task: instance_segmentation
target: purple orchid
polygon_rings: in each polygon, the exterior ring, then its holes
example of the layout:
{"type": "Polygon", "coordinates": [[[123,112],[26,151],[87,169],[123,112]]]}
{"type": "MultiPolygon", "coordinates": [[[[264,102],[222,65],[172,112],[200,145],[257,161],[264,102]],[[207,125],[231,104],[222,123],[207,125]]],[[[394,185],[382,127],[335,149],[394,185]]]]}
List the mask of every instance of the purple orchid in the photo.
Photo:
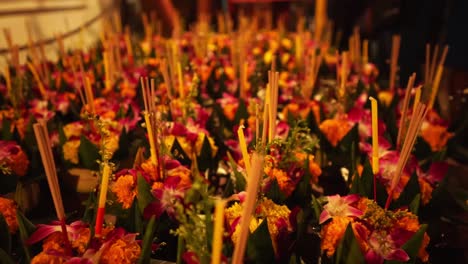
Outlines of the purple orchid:
{"type": "Polygon", "coordinates": [[[344,217],[359,217],[363,215],[363,212],[352,206],[351,205],[359,200],[359,196],[355,194],[349,195],[342,197],[339,194],[331,196],[327,196],[328,203],[324,207],[319,219],[319,225],[331,218],[339,216],[344,217]]]}
{"type": "MultiPolygon", "coordinates": [[[[53,233],[62,231],[61,227],[61,223],[58,221],[54,221],[49,225],[41,224],[37,225],[37,230],[30,236],[26,242],[29,246],[44,239],[53,233]]],[[[74,221],[70,225],[66,225],[67,232],[71,240],[75,240],[79,236],[82,229],[87,228],[87,224],[81,221],[74,221]]]]}

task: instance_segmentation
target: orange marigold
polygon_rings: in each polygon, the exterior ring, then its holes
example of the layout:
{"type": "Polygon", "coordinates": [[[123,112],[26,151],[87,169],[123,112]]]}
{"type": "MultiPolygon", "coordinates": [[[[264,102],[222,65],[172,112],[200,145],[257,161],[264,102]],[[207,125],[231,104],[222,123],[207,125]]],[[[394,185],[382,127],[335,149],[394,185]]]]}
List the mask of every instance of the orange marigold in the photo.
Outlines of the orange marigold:
{"type": "Polygon", "coordinates": [[[424,122],[421,128],[421,136],[430,146],[433,152],[441,151],[447,144],[447,142],[452,136],[453,138],[454,134],[447,131],[447,127],[438,125],[433,125],[427,122],[424,122]]]}
{"type": "Polygon", "coordinates": [[[9,229],[10,233],[15,234],[18,228],[18,224],[16,216],[17,212],[17,208],[16,204],[13,200],[0,197],[0,212],[3,216],[4,217],[9,229]]]}
{"type": "Polygon", "coordinates": [[[136,263],[141,253],[141,248],[135,240],[128,241],[122,238],[120,238],[113,243],[108,249],[104,251],[100,259],[100,263],[105,264],[115,263],[124,264],[129,264],[136,263]]]}
{"type": "Polygon", "coordinates": [[[337,245],[343,236],[346,229],[351,220],[350,218],[346,217],[333,217],[331,221],[323,227],[321,231],[321,235],[322,239],[321,244],[321,249],[326,252],[327,256],[331,256],[335,253],[337,245]]]}
{"type": "Polygon", "coordinates": [[[423,205],[427,205],[432,197],[432,194],[433,188],[428,182],[423,179],[419,178],[418,180],[420,188],[421,198],[423,205]]]}
{"type": "Polygon", "coordinates": [[[90,229],[88,228],[84,228],[82,229],[81,229],[79,234],[77,238],[71,241],[72,246],[79,254],[83,254],[86,250],[86,248],[90,239],[90,229]]]}
{"type": "Polygon", "coordinates": [[[128,174],[129,175],[124,175],[118,178],[111,188],[112,192],[116,194],[118,202],[121,203],[123,208],[126,209],[130,208],[133,202],[135,197],[137,194],[134,177],[132,175],[128,174]]]}
{"type": "Polygon", "coordinates": [[[280,169],[274,168],[273,168],[267,172],[268,176],[272,179],[276,179],[281,191],[287,196],[288,196],[293,192],[295,187],[294,183],[288,176],[286,172],[280,169]]]}
{"type": "Polygon", "coordinates": [[[45,252],[40,252],[39,254],[34,257],[31,261],[31,264],[58,264],[65,263],[66,259],[59,256],[51,255],[50,255],[45,252]]]}
{"type": "Polygon", "coordinates": [[[327,119],[320,124],[320,129],[325,136],[332,145],[332,146],[336,147],[338,143],[350,130],[351,129],[351,125],[345,120],[337,119],[327,119]]]}

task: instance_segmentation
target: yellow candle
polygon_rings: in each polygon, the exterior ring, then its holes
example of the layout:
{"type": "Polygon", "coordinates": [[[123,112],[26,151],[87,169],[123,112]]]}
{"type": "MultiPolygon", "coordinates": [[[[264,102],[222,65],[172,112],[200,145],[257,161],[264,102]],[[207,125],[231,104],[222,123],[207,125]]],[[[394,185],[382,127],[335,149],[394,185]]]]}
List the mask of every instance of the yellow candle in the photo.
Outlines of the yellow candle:
{"type": "Polygon", "coordinates": [[[301,37],[298,32],[298,34],[295,35],[295,55],[296,61],[298,65],[301,65],[303,53],[302,48],[302,41],[301,37]]]}
{"type": "Polygon", "coordinates": [[[103,52],[103,57],[104,71],[105,81],[104,79],[105,85],[105,91],[108,92],[111,90],[111,78],[109,68],[109,61],[108,54],[107,52],[103,52]]]}
{"type": "Polygon", "coordinates": [[[413,114],[416,110],[416,108],[419,102],[420,102],[421,94],[422,89],[421,86],[420,86],[416,88],[416,91],[414,100],[413,109],[413,114]]]}
{"type": "Polygon", "coordinates": [[[214,227],[212,245],[212,256],[211,263],[214,264],[219,264],[221,260],[223,240],[224,226],[224,212],[226,201],[222,200],[218,200],[215,207],[214,218],[214,227]]]}
{"type": "Polygon", "coordinates": [[[150,157],[151,161],[155,166],[157,163],[157,158],[155,144],[155,140],[151,125],[149,113],[145,112],[144,115],[146,126],[148,137],[149,142],[150,146],[150,157]]]}
{"type": "Polygon", "coordinates": [[[432,109],[433,105],[434,105],[435,101],[438,91],[440,84],[441,79],[444,68],[442,65],[439,65],[437,69],[436,75],[433,82],[432,91],[430,99],[428,106],[428,109],[432,109]]]}
{"type": "Polygon", "coordinates": [[[247,177],[250,170],[250,156],[248,153],[247,146],[243,130],[244,126],[242,125],[240,125],[238,129],[238,133],[239,143],[241,150],[245,166],[247,177]]]}
{"type": "Polygon", "coordinates": [[[183,78],[182,74],[182,70],[180,62],[178,62],[177,65],[177,70],[179,86],[179,95],[182,99],[183,98],[185,94],[184,91],[183,78]]]}
{"type": "Polygon", "coordinates": [[[91,86],[90,79],[87,77],[85,77],[85,95],[87,99],[87,103],[89,108],[90,106],[90,110],[92,114],[95,114],[94,97],[93,92],[91,88],[91,86]]]}
{"type": "Polygon", "coordinates": [[[378,114],[377,101],[372,97],[370,97],[371,103],[372,125],[372,145],[373,149],[372,154],[372,166],[373,172],[374,174],[378,173],[379,169],[379,155],[378,134],[378,114]]]}
{"type": "Polygon", "coordinates": [[[111,172],[110,167],[108,163],[104,163],[103,166],[102,175],[102,179],[100,191],[99,196],[98,207],[101,208],[105,207],[107,192],[109,179],[111,172]]]}

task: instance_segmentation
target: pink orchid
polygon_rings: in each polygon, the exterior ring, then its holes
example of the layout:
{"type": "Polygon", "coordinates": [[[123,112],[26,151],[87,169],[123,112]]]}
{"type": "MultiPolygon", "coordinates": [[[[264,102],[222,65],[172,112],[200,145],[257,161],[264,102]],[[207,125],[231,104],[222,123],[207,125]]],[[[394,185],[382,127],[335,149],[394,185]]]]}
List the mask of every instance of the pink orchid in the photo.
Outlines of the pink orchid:
{"type": "MultiPolygon", "coordinates": [[[[44,239],[53,233],[62,231],[61,224],[59,221],[54,221],[49,225],[41,224],[37,225],[37,230],[30,236],[26,242],[29,245],[36,243],[44,239]]],[[[81,221],[74,221],[70,225],[66,225],[66,229],[69,236],[72,240],[76,240],[79,235],[82,229],[87,227],[87,224],[81,221]]]]}
{"type": "Polygon", "coordinates": [[[339,194],[331,196],[327,196],[328,203],[324,207],[319,219],[319,225],[331,218],[339,216],[344,217],[359,217],[363,215],[363,212],[352,206],[351,205],[359,200],[359,196],[355,194],[349,195],[342,197],[339,194]]]}
{"type": "Polygon", "coordinates": [[[386,260],[390,260],[403,261],[405,262],[409,260],[409,256],[405,251],[401,249],[397,239],[391,234],[389,234],[385,231],[378,231],[376,230],[370,234],[368,241],[369,249],[365,255],[366,263],[373,264],[382,264],[386,260]]]}
{"type": "Polygon", "coordinates": [[[176,176],[172,176],[165,179],[163,188],[153,190],[153,195],[156,199],[144,209],[144,217],[148,219],[154,214],[158,219],[165,211],[169,216],[174,216],[175,212],[175,207],[178,201],[182,201],[185,194],[183,190],[178,188],[179,183],[181,180],[181,178],[176,176]]]}

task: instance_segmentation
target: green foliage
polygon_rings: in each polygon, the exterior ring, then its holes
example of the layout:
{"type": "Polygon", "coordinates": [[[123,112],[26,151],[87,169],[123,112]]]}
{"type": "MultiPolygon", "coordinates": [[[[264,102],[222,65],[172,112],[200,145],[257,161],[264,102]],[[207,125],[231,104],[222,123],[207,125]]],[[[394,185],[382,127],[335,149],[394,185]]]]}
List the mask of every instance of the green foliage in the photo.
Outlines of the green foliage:
{"type": "Polygon", "coordinates": [[[90,141],[83,135],[81,135],[80,140],[80,145],[78,151],[80,161],[84,168],[93,170],[97,170],[98,169],[98,165],[97,161],[100,157],[99,152],[99,148],[90,141]]]}
{"type": "Polygon", "coordinates": [[[335,264],[350,263],[365,263],[365,260],[360,248],[353,231],[351,224],[349,224],[341,241],[337,248],[335,255],[335,264]]]}

